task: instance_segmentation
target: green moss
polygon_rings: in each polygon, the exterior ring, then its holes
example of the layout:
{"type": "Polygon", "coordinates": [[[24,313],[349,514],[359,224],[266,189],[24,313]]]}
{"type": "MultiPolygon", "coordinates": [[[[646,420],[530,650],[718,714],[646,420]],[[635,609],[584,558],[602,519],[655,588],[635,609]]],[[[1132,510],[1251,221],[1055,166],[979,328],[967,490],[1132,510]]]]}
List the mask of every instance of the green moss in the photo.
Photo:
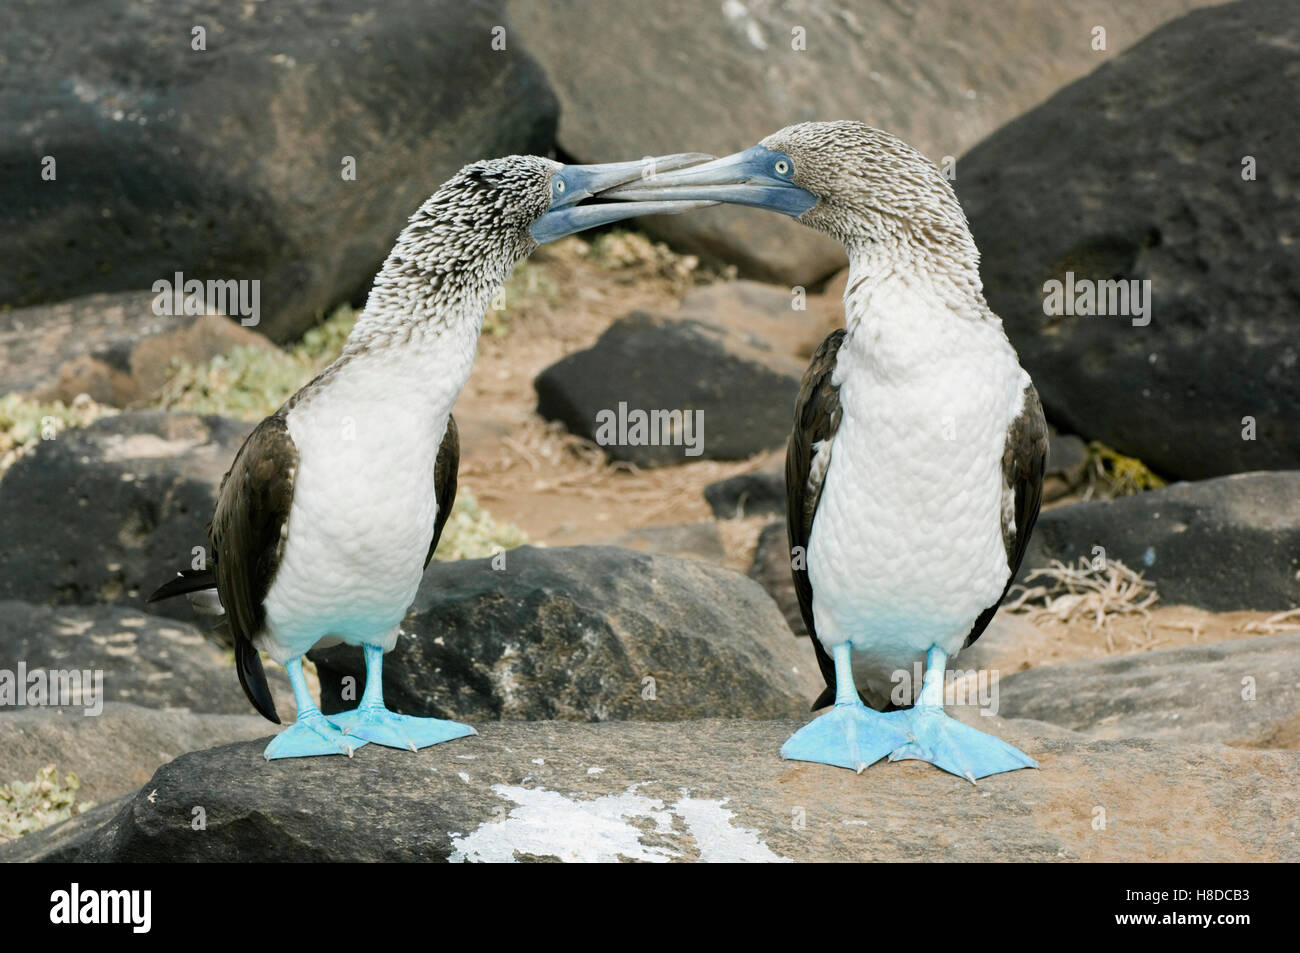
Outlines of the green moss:
{"type": "Polygon", "coordinates": [[[1165,486],[1165,481],[1157,475],[1139,459],[1121,454],[1099,441],[1093,441],[1088,444],[1088,471],[1090,480],[1104,485],[1112,496],[1130,495],[1165,486]]]}
{"type": "Polygon", "coordinates": [[[37,773],[34,782],[16,781],[0,785],[0,843],[12,840],[24,834],[41,829],[86,811],[95,805],[88,802],[77,804],[76,799],[80,786],[80,779],[73,773],[66,774],[61,781],[54,766],[49,765],[37,773]]]}
{"type": "Polygon", "coordinates": [[[201,365],[177,364],[154,405],[171,411],[218,414],[257,421],[277,410],[284,401],[339,355],[356,320],[355,312],[347,306],[338,309],[323,323],[308,331],[301,340],[288,351],[246,347],[235,348],[229,355],[220,355],[201,365]]]}
{"type": "Polygon", "coordinates": [[[435,555],[436,560],[445,561],[488,557],[498,552],[526,544],[529,540],[524,532],[511,524],[496,521],[489,513],[481,508],[473,495],[462,488],[458,494],[435,555]]]}
{"type": "Polygon", "coordinates": [[[83,427],[102,417],[118,413],[117,409],[98,404],[85,395],[81,395],[68,406],[61,401],[39,402],[16,393],[0,397],[0,474],[4,473],[22,454],[44,439],[53,439],[58,433],[70,428],[83,427]]]}
{"type": "Polygon", "coordinates": [[[687,287],[694,282],[699,263],[695,256],[676,254],[663,242],[655,242],[638,232],[615,230],[597,235],[586,252],[586,257],[607,271],[634,270],[639,273],[647,273],[670,279],[675,286],[687,287]]]}

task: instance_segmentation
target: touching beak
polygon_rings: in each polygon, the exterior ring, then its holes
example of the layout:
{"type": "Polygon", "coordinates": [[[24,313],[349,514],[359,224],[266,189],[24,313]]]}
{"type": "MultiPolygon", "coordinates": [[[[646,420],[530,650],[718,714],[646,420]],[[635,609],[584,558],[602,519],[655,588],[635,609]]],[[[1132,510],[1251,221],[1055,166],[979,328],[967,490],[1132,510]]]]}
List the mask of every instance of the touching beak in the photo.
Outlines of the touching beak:
{"type": "Polygon", "coordinates": [[[789,156],[759,145],[726,157],[684,168],[658,171],[653,177],[610,190],[602,198],[640,202],[684,201],[706,201],[745,205],[780,212],[797,218],[817,204],[818,197],[790,181],[793,166],[789,156]]]}
{"type": "Polygon", "coordinates": [[[619,202],[604,202],[607,190],[651,180],[664,171],[676,170],[712,159],[709,155],[688,153],[648,158],[636,161],[590,165],[563,165],[552,179],[552,203],[549,209],[533,223],[530,230],[534,239],[542,244],[591,228],[638,216],[672,214],[715,204],[718,200],[648,200],[619,196],[619,202]],[[578,203],[595,199],[596,204],[582,205],[578,203]]]}

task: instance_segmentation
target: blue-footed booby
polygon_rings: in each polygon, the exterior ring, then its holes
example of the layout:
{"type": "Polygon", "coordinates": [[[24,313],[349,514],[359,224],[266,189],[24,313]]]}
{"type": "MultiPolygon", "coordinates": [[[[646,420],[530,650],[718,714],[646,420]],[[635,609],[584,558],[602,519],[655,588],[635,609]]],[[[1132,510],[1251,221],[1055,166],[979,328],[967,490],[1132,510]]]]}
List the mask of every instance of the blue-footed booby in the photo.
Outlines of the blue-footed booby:
{"type": "Polygon", "coordinates": [[[623,187],[611,195],[637,201],[707,199],[777,210],[841,242],[850,260],[844,327],[824,339],[803,379],[787,454],[787,521],[798,601],[828,687],[813,709],[834,701],[834,707],[792,736],[781,749],[784,757],[857,769],[884,757],[921,759],[969,780],[1037,764],[1010,744],[951,719],[943,711],[946,662],[985,630],[1020,565],[1040,504],[1047,435],[1038,395],[982,291],[976,246],[950,183],[930,161],[894,136],[855,121],[791,125],[741,153],[623,187]],[[926,671],[912,708],[889,711],[891,686],[924,658],[926,671]]]}
{"type": "Polygon", "coordinates": [[[470,373],[485,310],[514,267],[543,242],[637,215],[670,213],[709,204],[705,202],[600,203],[603,190],[711,157],[680,155],[602,165],[567,165],[531,155],[473,162],[447,181],[413,214],[384,263],[341,356],[251,432],[223,479],[209,529],[209,567],[186,571],[153,594],[149,601],[215,588],[234,636],[239,680],[252,705],[266,718],[279,724],[259,652],[285,665],[295,694],[297,722],[274,738],[265,750],[266,759],[347,753],[369,742],[412,750],[474,733],[471,727],[451,721],[394,714],[383,705],[382,657],[395,646],[400,626],[438,541],[455,497],[459,449],[452,408],[470,373]],[[324,717],[308,692],[300,659],[314,644],[342,642],[363,647],[367,681],[357,709],[324,717]]]}

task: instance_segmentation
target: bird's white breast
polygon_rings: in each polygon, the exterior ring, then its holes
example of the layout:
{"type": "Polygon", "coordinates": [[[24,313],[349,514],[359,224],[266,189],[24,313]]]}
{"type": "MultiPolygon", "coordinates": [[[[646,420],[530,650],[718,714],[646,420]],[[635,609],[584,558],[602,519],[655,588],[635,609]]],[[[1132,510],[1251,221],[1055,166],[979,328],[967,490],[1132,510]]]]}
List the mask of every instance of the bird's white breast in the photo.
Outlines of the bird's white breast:
{"type": "Polygon", "coordinates": [[[1001,527],[1003,485],[1002,460],[1008,426],[1020,410],[1025,376],[997,321],[957,317],[915,285],[900,282],[875,290],[870,313],[850,323],[850,332],[839,351],[833,381],[839,385],[842,413],[809,543],[808,564],[818,636],[828,648],[848,639],[854,643],[854,673],[876,691],[888,688],[890,673],[909,668],[934,643],[952,655],[959,650],[977,615],[999,597],[1009,575],[1001,527]]]}
{"type": "Polygon", "coordinates": [[[328,384],[289,411],[288,428],[299,454],[292,505],[279,568],[265,602],[268,624],[261,644],[278,660],[300,654],[324,636],[392,648],[398,627],[418,588],[437,513],[434,466],[450,411],[468,375],[474,347],[464,354],[431,341],[423,348],[418,341],[406,348],[356,358],[341,367],[328,384]]]}

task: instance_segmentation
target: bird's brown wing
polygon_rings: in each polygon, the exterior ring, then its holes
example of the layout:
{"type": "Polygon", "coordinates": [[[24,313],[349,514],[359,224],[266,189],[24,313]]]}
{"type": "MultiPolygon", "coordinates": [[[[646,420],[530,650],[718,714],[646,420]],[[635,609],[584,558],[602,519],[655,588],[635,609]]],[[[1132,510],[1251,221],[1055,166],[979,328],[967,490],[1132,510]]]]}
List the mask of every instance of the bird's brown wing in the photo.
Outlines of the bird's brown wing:
{"type": "Polygon", "coordinates": [[[838,352],[847,331],[840,329],[830,334],[817,349],[803,378],[795,409],[794,424],[788,446],[786,462],[787,529],[791,552],[793,581],[802,617],[812,642],[820,669],[828,687],[813,706],[814,710],[828,704],[835,696],[835,666],[818,639],[813,616],[813,592],[807,569],[807,549],[823,486],[831,449],[841,418],[839,388],[831,382],[838,352]]]}
{"type": "Polygon", "coordinates": [[[1048,432],[1040,400],[1033,385],[1029,382],[1024,389],[1024,408],[1008,430],[1003,459],[1003,498],[1012,497],[1010,511],[1014,521],[1009,522],[1004,517],[1002,532],[1006,557],[1010,572],[1007,583],[998,599],[978,616],[965,642],[966,647],[976,641],[991,621],[1017,574],[1040,509],[1048,440],[1048,432]]]}
{"type": "Polygon", "coordinates": [[[447,426],[436,457],[434,478],[437,507],[434,531],[424,564],[426,568],[432,559],[455,500],[458,485],[459,441],[458,428],[453,416],[449,415],[447,426]]]}
{"type": "Polygon", "coordinates": [[[251,703],[266,719],[280,723],[254,640],[266,621],[263,603],[278,570],[283,546],[283,532],[289,518],[299,457],[283,416],[277,414],[263,420],[246,439],[220,486],[216,509],[209,528],[218,592],[235,642],[236,662],[240,683],[251,703]]]}

